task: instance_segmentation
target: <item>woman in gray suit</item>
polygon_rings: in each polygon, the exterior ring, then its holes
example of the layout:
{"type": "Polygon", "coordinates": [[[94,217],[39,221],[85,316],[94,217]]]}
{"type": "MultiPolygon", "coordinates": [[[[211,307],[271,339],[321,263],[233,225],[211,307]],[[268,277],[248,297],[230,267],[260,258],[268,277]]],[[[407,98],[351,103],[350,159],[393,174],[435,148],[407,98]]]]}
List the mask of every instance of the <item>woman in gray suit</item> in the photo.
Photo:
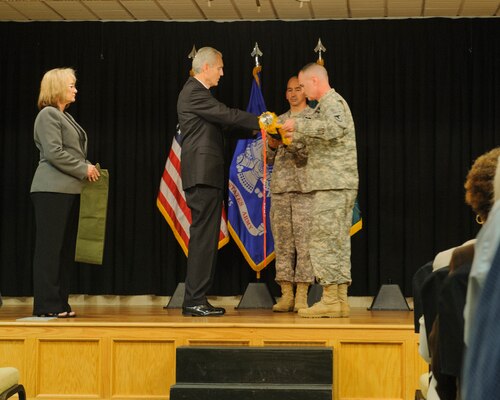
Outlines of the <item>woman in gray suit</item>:
{"type": "Polygon", "coordinates": [[[75,71],[69,68],[57,68],[46,72],[41,82],[38,104],[39,111],[34,124],[34,142],[40,153],[40,159],[31,185],[31,197],[34,205],[36,224],[36,239],[33,266],[34,300],[33,314],[39,316],[52,316],[61,318],[76,317],[68,302],[69,292],[69,268],[73,265],[78,218],[79,196],[85,180],[95,181],[99,179],[99,170],[86,160],[87,148],[87,134],[65,110],[74,101],[77,93],[75,71]]]}

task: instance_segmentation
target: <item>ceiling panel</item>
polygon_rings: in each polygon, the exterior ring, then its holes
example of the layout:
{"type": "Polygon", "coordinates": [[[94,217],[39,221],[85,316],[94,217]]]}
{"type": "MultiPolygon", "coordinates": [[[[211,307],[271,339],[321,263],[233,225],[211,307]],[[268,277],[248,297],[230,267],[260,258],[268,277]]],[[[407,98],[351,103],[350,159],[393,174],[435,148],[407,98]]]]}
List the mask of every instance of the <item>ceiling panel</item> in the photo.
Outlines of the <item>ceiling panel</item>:
{"type": "Polygon", "coordinates": [[[454,17],[458,16],[458,14],[457,10],[449,8],[431,8],[433,9],[426,8],[424,11],[424,17],[454,17]]]}
{"type": "Polygon", "coordinates": [[[350,0],[350,5],[351,17],[356,18],[381,18],[385,17],[386,10],[385,7],[385,0],[350,0]]]}
{"type": "Polygon", "coordinates": [[[201,20],[205,19],[205,17],[198,7],[197,7],[193,1],[189,0],[159,0],[158,3],[167,13],[173,20],[201,20]]]}
{"type": "Polygon", "coordinates": [[[462,0],[426,0],[424,14],[424,16],[450,16],[454,17],[459,15],[459,12],[462,0]]]}
{"type": "Polygon", "coordinates": [[[20,2],[10,2],[10,5],[14,7],[23,15],[29,20],[63,20],[62,16],[49,7],[44,3],[40,1],[22,1],[20,2]]]}
{"type": "Polygon", "coordinates": [[[296,1],[286,0],[272,0],[276,10],[278,19],[285,19],[283,20],[292,19],[297,19],[304,20],[311,19],[312,17],[311,7],[310,3],[300,3],[296,1]]]}
{"type": "Polygon", "coordinates": [[[385,13],[385,9],[373,8],[368,8],[366,9],[351,9],[351,17],[354,18],[383,18],[386,16],[385,13]]]}
{"type": "Polygon", "coordinates": [[[121,0],[121,4],[138,20],[162,20],[169,19],[167,15],[158,4],[158,3],[152,0],[121,0]]]}
{"type": "Polygon", "coordinates": [[[273,9],[269,0],[259,0],[260,8],[258,8],[255,0],[238,0],[234,1],[234,5],[245,20],[276,19],[273,9]]]}
{"type": "Polygon", "coordinates": [[[257,8],[257,0],[212,0],[208,6],[209,0],[0,0],[0,21],[61,20],[188,20],[196,21],[203,20],[299,20],[322,19],[428,17],[466,17],[475,16],[490,17],[500,15],[500,0],[312,0],[301,2],[294,0],[258,0],[260,4],[260,13],[257,8]]]}
{"type": "Polygon", "coordinates": [[[121,5],[119,1],[111,0],[86,0],[82,2],[96,15],[102,20],[129,20],[134,19],[132,15],[121,5]]]}
{"type": "Polygon", "coordinates": [[[95,20],[99,18],[95,15],[79,1],[59,1],[51,0],[46,2],[46,4],[53,9],[58,13],[66,20],[95,20]]]}
{"type": "Polygon", "coordinates": [[[9,4],[5,2],[0,2],[0,20],[16,20],[20,21],[23,20],[27,20],[27,18],[9,4]]]}
{"type": "Polygon", "coordinates": [[[466,0],[464,3],[461,14],[465,16],[473,16],[490,15],[494,15],[498,8],[499,8],[500,2],[499,0],[466,0]]]}
{"type": "Polygon", "coordinates": [[[463,0],[426,0],[425,2],[426,8],[440,8],[453,7],[458,9],[463,0]]]}
{"type": "Polygon", "coordinates": [[[316,19],[349,18],[348,10],[346,4],[346,0],[315,0],[311,4],[313,9],[314,15],[316,19]]]}
{"type": "Polygon", "coordinates": [[[408,17],[421,16],[423,4],[423,0],[387,0],[387,17],[408,17]]]}
{"type": "Polygon", "coordinates": [[[205,16],[210,20],[237,20],[241,18],[237,13],[235,8],[230,0],[215,0],[211,1],[205,0],[195,0],[198,6],[202,11],[205,16]]]}

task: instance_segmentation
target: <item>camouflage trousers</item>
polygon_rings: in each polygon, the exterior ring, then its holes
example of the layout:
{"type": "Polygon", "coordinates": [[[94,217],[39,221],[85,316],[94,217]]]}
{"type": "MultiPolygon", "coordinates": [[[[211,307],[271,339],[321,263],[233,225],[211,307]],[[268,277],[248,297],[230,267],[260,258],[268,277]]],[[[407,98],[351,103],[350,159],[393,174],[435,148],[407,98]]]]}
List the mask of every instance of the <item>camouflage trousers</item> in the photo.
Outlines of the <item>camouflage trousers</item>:
{"type": "Polygon", "coordinates": [[[356,190],[326,190],[313,192],[313,197],[311,217],[309,250],[315,276],[318,282],[323,285],[351,283],[351,249],[350,228],[352,224],[352,214],[357,192],[356,190]]]}
{"type": "Polygon", "coordinates": [[[289,192],[291,193],[284,193],[272,194],[272,201],[270,213],[271,226],[273,234],[276,259],[276,281],[310,283],[314,283],[314,278],[311,261],[309,256],[308,241],[308,236],[312,199],[313,194],[307,193],[289,192]]]}

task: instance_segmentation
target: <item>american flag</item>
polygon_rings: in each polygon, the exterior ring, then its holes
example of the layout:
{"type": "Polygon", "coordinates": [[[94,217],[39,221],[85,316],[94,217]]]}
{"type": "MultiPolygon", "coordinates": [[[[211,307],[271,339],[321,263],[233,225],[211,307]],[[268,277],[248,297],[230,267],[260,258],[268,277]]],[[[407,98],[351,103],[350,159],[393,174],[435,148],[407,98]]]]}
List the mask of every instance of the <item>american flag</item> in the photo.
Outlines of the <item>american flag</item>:
{"type": "MultiPolygon", "coordinates": [[[[180,129],[177,125],[177,132],[173,139],[172,144],[162,177],[157,198],[157,206],[169,225],[187,257],[188,253],[189,237],[189,230],[192,219],[190,210],[187,205],[185,195],[182,186],[182,181],[180,172],[181,166],[181,162],[180,129]]],[[[223,208],[219,238],[219,249],[229,242],[229,237],[226,214],[223,208]]]]}

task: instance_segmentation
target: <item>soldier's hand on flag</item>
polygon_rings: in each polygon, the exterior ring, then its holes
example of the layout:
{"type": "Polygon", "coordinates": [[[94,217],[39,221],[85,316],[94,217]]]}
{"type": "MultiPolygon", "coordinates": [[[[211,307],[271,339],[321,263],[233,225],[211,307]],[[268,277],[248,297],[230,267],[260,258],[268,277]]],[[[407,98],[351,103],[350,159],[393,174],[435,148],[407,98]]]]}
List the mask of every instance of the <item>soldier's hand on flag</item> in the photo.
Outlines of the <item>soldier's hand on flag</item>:
{"type": "Polygon", "coordinates": [[[295,120],[293,119],[287,119],[280,128],[284,133],[283,137],[290,143],[293,141],[293,132],[295,128],[295,120]]]}
{"type": "Polygon", "coordinates": [[[286,144],[287,142],[287,145],[291,144],[293,141],[293,131],[286,131],[284,135],[283,134],[283,139],[286,144]]]}
{"type": "Polygon", "coordinates": [[[295,127],[295,119],[287,119],[282,125],[280,128],[285,131],[290,132],[294,131],[295,127]]]}

